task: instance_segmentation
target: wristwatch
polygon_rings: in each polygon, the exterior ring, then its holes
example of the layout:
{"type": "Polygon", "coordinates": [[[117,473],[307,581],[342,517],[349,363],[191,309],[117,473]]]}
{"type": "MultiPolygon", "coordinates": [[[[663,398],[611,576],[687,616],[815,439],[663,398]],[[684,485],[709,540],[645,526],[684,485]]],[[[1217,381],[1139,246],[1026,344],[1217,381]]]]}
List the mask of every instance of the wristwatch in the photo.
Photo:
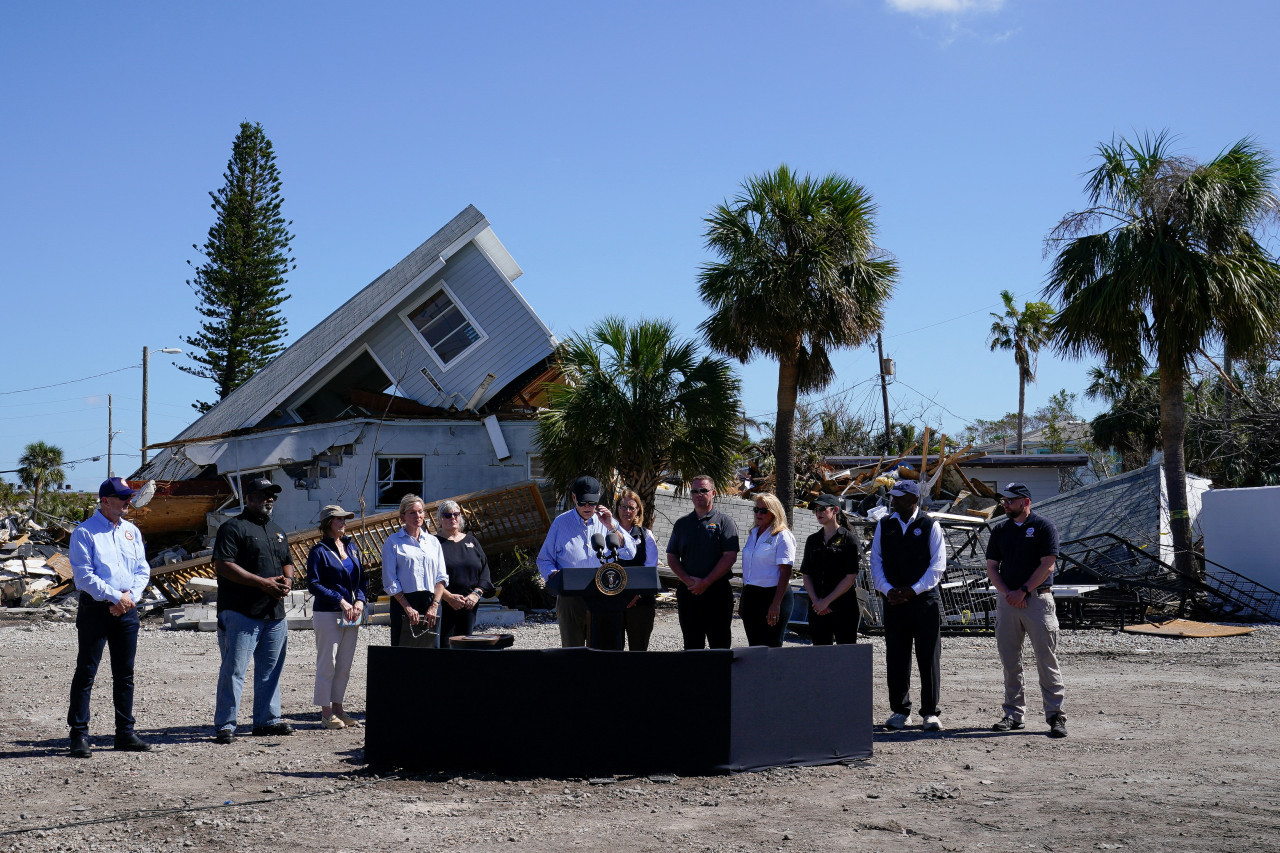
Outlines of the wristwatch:
{"type": "Polygon", "coordinates": [[[1020,587],[1020,589],[1023,593],[1028,596],[1031,594],[1029,590],[1025,584],[1020,587]]]}

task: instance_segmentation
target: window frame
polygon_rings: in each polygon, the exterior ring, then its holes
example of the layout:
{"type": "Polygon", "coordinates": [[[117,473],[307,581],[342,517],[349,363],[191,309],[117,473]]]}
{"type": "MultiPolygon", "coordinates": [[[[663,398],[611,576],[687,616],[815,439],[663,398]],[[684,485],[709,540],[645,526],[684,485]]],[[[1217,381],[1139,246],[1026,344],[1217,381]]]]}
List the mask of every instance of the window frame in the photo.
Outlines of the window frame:
{"type": "Polygon", "coordinates": [[[446,373],[465,360],[482,344],[488,340],[488,335],[455,292],[446,281],[442,280],[420,298],[412,302],[409,307],[399,312],[399,316],[434,362],[440,371],[446,373]],[[438,295],[442,290],[464,319],[478,335],[477,339],[451,359],[448,363],[444,362],[410,317],[438,295]]]}
{"type": "MultiPolygon", "coordinates": [[[[376,454],[374,462],[375,466],[375,508],[384,509],[398,508],[401,497],[397,497],[393,503],[382,503],[382,480],[379,469],[382,460],[417,460],[421,466],[421,477],[417,482],[417,487],[410,491],[420,496],[425,486],[426,470],[425,462],[426,457],[420,454],[376,454]]],[[[407,481],[399,479],[390,479],[388,483],[402,483],[407,481]]]]}

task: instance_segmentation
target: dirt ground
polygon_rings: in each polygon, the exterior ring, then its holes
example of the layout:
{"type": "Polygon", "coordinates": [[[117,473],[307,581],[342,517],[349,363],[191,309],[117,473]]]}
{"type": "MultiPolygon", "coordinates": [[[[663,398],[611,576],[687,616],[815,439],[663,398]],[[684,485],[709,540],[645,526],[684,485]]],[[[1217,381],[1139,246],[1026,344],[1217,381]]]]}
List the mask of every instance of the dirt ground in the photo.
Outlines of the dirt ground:
{"type": "MultiPolygon", "coordinates": [[[[361,731],[323,731],[310,701],[315,649],[310,632],[291,632],[283,696],[285,717],[299,729],[291,738],[240,737],[230,747],[212,744],[210,726],[218,658],[214,634],[160,630],[152,617],[140,635],[136,711],[140,734],[157,745],[149,754],[116,753],[109,748],[110,686],[105,663],[93,699],[95,755],[86,761],[67,758],[66,704],[74,660],[75,628],[67,623],[0,622],[0,850],[237,851],[415,849],[421,850],[798,851],[844,850],[1251,851],[1280,849],[1280,627],[1262,628],[1250,636],[1207,640],[1171,640],[1100,631],[1064,632],[1061,644],[1070,738],[1052,741],[1036,714],[1022,733],[994,734],[988,728],[1000,716],[1001,678],[992,638],[944,638],[943,733],[875,731],[875,757],[857,764],[696,778],[514,779],[486,776],[373,777],[363,772],[361,731]]],[[[519,648],[554,645],[555,625],[527,625],[516,630],[519,648]]],[[[539,725],[525,696],[511,696],[511,723],[535,736],[539,725]]],[[[875,638],[875,720],[886,718],[882,644],[875,638]]],[[[365,665],[360,653],[347,705],[361,717],[365,665]]],[[[674,613],[662,611],[654,646],[675,647],[674,613]]],[[[371,628],[361,643],[387,643],[386,628],[371,628]]]]}

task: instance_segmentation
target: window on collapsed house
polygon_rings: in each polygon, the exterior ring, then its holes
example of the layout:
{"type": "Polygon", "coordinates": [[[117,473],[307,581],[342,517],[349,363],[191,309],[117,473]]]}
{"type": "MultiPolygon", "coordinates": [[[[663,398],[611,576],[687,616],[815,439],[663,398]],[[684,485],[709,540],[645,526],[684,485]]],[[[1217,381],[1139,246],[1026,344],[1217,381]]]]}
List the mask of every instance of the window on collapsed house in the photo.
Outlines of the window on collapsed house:
{"type": "Polygon", "coordinates": [[[483,335],[462,308],[452,297],[446,288],[442,287],[431,298],[408,314],[407,318],[442,364],[447,366],[459,356],[482,339],[483,335]]]}
{"type": "Polygon", "coordinates": [[[421,495],[424,489],[424,471],[423,458],[419,456],[402,457],[394,456],[378,456],[377,461],[377,506],[382,507],[398,507],[401,498],[408,494],[421,495]]]}
{"type": "Polygon", "coordinates": [[[538,454],[528,453],[528,464],[529,478],[533,480],[542,480],[546,479],[545,469],[542,456],[538,454]]]}

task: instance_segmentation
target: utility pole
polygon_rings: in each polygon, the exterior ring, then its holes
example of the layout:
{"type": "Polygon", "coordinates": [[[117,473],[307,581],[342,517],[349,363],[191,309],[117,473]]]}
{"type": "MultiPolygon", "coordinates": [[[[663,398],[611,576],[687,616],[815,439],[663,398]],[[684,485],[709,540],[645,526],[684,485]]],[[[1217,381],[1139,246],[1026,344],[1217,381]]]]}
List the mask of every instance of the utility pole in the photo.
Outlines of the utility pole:
{"type": "Polygon", "coordinates": [[[113,406],[111,393],[108,396],[108,442],[107,465],[108,470],[107,477],[110,478],[114,476],[112,461],[112,447],[114,432],[113,434],[112,414],[113,406]]]}
{"type": "MultiPolygon", "coordinates": [[[[884,452],[888,455],[891,451],[891,428],[889,406],[887,393],[886,370],[886,362],[883,352],[881,332],[877,332],[877,349],[879,362],[880,380],[882,395],[884,422],[884,452]]],[[[887,372],[892,373],[892,365],[887,372]]]]}
{"type": "Polygon", "coordinates": [[[142,357],[142,398],[141,421],[141,466],[146,467],[148,460],[148,407],[149,377],[149,359],[151,353],[157,351],[168,354],[179,354],[183,350],[173,347],[166,347],[153,351],[144,346],[142,357]]]}

